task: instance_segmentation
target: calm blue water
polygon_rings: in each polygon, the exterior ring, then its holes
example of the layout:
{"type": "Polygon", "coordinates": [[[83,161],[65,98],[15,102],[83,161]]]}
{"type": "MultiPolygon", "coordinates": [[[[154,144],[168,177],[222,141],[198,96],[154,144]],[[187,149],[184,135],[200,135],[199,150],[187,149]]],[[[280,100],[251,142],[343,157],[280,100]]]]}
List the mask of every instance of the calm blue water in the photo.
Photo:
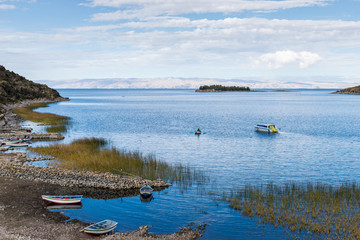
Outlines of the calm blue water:
{"type": "MultiPolygon", "coordinates": [[[[184,163],[204,172],[212,178],[212,185],[217,192],[230,190],[248,183],[257,184],[272,182],[281,184],[291,182],[317,182],[339,184],[348,181],[360,182],[360,97],[349,95],[333,95],[331,90],[302,90],[291,92],[219,93],[196,93],[192,90],[59,90],[62,96],[70,97],[72,101],[53,104],[48,108],[38,109],[43,112],[50,112],[71,117],[73,123],[67,134],[64,143],[83,137],[101,137],[111,140],[112,145],[120,149],[133,150],[155,154],[157,158],[170,163],[184,163]],[[259,122],[274,123],[280,128],[281,133],[276,135],[261,134],[254,131],[254,125],[259,122]],[[198,137],[193,133],[198,127],[205,133],[198,137]]],[[[120,222],[117,231],[132,231],[143,225],[151,225],[151,233],[171,233],[192,222],[199,224],[208,223],[203,239],[277,239],[286,237],[282,229],[275,229],[270,226],[258,224],[258,219],[245,217],[227,207],[225,203],[214,201],[212,197],[200,194],[195,186],[184,192],[176,185],[168,189],[154,194],[155,200],[145,204],[137,197],[108,200],[84,199],[83,209],[63,210],[70,217],[89,222],[99,221],[107,218],[120,222]]]]}

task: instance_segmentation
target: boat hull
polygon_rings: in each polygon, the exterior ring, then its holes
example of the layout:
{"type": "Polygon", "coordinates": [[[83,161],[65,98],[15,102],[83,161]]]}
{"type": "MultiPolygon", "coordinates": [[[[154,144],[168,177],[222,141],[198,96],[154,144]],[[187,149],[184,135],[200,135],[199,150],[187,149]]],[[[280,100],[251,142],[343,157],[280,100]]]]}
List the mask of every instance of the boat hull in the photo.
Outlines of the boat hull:
{"type": "Polygon", "coordinates": [[[82,195],[74,196],[54,196],[42,195],[42,199],[45,201],[52,203],[59,204],[75,204],[80,203],[82,199],[82,195]]]}
{"type": "Polygon", "coordinates": [[[255,126],[255,131],[263,133],[270,133],[268,134],[274,133],[278,133],[278,130],[275,125],[271,124],[273,125],[264,125],[260,124],[255,126]]]}
{"type": "Polygon", "coordinates": [[[277,131],[275,132],[270,129],[256,128],[254,129],[258,132],[267,133],[277,133],[277,131]]]}
{"type": "Polygon", "coordinates": [[[92,235],[102,235],[108,233],[112,231],[117,227],[115,226],[109,229],[100,231],[84,230],[84,233],[92,235]]]}
{"type": "Polygon", "coordinates": [[[83,230],[84,233],[94,235],[102,235],[110,232],[114,230],[116,227],[118,223],[114,221],[110,220],[104,220],[104,221],[96,223],[85,228],[83,230]]]}
{"type": "Polygon", "coordinates": [[[144,199],[148,199],[152,198],[152,193],[141,193],[140,196],[144,199]]]}
{"type": "Polygon", "coordinates": [[[30,145],[28,144],[7,144],[6,146],[10,148],[19,147],[27,147],[30,145]]]}

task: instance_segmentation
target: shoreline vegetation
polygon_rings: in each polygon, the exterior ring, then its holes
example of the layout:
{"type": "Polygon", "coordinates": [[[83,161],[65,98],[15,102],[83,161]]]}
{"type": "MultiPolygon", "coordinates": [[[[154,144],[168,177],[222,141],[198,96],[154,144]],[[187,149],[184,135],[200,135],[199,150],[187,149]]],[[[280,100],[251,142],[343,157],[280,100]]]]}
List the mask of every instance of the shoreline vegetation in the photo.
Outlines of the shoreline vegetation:
{"type": "Polygon", "coordinates": [[[287,184],[283,186],[270,183],[271,184],[257,186],[251,185],[247,185],[233,192],[229,195],[224,195],[223,200],[227,201],[230,207],[241,212],[244,215],[252,218],[256,217],[260,219],[262,223],[273,225],[275,227],[283,227],[289,230],[297,238],[301,238],[301,234],[309,234],[309,238],[313,237],[316,239],[360,239],[360,228],[359,224],[360,218],[360,186],[354,183],[352,184],[347,183],[337,187],[325,184],[314,184],[310,183],[306,184],[287,184]]]}
{"type": "Polygon", "coordinates": [[[214,85],[202,85],[204,86],[200,86],[199,89],[195,90],[195,92],[292,92],[295,90],[285,90],[281,89],[269,90],[253,90],[248,87],[242,86],[241,87],[237,86],[232,86],[214,85]]]}
{"type": "Polygon", "coordinates": [[[201,185],[208,181],[208,177],[201,172],[190,168],[181,164],[171,165],[163,161],[157,160],[154,155],[144,155],[138,151],[126,151],[113,148],[109,149],[104,147],[108,144],[107,140],[100,138],[84,138],[73,141],[71,144],[53,144],[48,146],[31,148],[29,151],[42,155],[55,157],[58,160],[52,163],[54,167],[72,170],[87,171],[110,173],[123,176],[138,177],[151,180],[156,180],[161,179],[166,182],[176,183],[184,189],[195,183],[201,185]]]}
{"type": "Polygon", "coordinates": [[[70,123],[70,118],[65,116],[62,116],[50,113],[42,113],[34,111],[35,109],[40,108],[48,107],[48,103],[49,104],[53,102],[36,102],[38,103],[33,103],[29,105],[24,106],[13,109],[13,112],[24,120],[32,121],[33,122],[37,123],[41,123],[45,125],[48,125],[45,130],[49,133],[53,133],[57,132],[59,133],[63,133],[67,131],[67,127],[70,123]]]}
{"type": "Polygon", "coordinates": [[[200,86],[198,90],[194,91],[197,92],[249,92],[251,91],[249,87],[230,86],[214,85],[209,85],[211,86],[205,85],[201,86],[200,86]]]}

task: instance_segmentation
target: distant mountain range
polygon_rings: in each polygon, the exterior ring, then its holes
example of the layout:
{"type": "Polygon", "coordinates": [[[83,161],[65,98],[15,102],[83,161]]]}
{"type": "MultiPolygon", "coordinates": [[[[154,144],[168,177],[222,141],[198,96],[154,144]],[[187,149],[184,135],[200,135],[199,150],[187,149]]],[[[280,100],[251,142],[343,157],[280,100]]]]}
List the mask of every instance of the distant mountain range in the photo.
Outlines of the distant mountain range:
{"type": "Polygon", "coordinates": [[[38,82],[46,83],[53,88],[60,89],[70,88],[79,89],[83,88],[86,89],[98,88],[103,89],[119,89],[124,88],[129,89],[144,88],[157,89],[161,88],[174,89],[197,89],[202,85],[213,85],[236,86],[247,86],[253,89],[313,89],[317,88],[326,89],[341,89],[355,85],[351,82],[342,82],[334,80],[332,81],[328,81],[322,79],[319,82],[305,79],[300,81],[287,80],[265,80],[261,81],[257,80],[228,79],[206,78],[182,78],[170,77],[168,78],[115,78],[93,79],[80,79],[56,80],[43,80],[38,82]]]}

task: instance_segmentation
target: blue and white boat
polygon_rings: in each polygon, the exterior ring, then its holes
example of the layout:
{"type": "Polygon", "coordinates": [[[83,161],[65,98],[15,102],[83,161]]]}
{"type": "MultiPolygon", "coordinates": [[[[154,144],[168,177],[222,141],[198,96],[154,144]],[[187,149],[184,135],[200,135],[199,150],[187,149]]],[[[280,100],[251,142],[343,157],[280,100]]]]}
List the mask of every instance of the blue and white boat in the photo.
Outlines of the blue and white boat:
{"type": "Polygon", "coordinates": [[[258,124],[255,126],[255,130],[259,132],[268,133],[278,133],[279,131],[275,124],[258,124]]]}
{"type": "Polygon", "coordinates": [[[114,221],[110,220],[105,220],[91,225],[83,229],[83,232],[89,234],[96,235],[100,235],[105,234],[114,230],[116,227],[118,223],[114,221]]]}
{"type": "Polygon", "coordinates": [[[147,185],[143,186],[140,190],[140,195],[142,199],[150,199],[152,198],[152,194],[153,190],[149,185],[147,185]]]}

